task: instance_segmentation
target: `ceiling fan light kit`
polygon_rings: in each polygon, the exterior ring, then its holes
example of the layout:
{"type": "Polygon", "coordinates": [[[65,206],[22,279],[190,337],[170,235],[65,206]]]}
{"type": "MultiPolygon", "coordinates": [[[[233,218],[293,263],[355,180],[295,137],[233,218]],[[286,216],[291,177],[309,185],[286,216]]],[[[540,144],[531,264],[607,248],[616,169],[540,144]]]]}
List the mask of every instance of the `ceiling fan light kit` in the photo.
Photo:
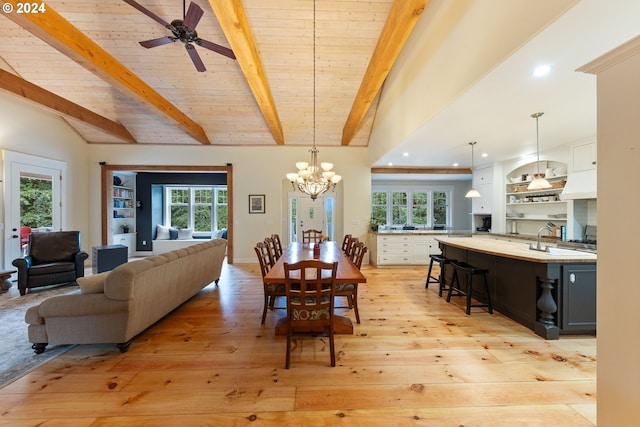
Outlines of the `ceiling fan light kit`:
{"type": "Polygon", "coordinates": [[[170,24],[160,17],[133,0],[123,0],[123,1],[159,23],[171,31],[173,35],[139,42],[140,45],[146,48],[152,48],[179,41],[183,43],[188,54],[198,72],[202,72],[206,71],[204,64],[194,46],[194,44],[228,57],[232,59],[236,59],[235,55],[231,49],[225,47],[209,41],[199,38],[195,28],[205,12],[196,3],[191,2],[186,10],[186,2],[183,0],[183,19],[175,19],[170,24]]]}

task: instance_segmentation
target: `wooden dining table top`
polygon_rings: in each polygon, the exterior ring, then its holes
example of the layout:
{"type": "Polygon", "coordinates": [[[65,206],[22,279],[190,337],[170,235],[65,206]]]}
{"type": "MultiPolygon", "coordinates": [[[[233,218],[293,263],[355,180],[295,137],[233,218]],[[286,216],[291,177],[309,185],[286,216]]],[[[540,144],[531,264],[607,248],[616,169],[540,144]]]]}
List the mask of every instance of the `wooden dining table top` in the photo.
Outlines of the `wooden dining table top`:
{"type": "MultiPolygon", "coordinates": [[[[342,250],[339,244],[333,241],[328,241],[321,244],[320,256],[319,260],[329,263],[338,262],[336,283],[366,283],[366,278],[357,267],[342,250]]],[[[290,243],[283,251],[282,255],[266,275],[263,280],[267,283],[283,283],[285,279],[284,266],[285,262],[291,264],[307,259],[313,259],[313,249],[316,243],[298,243],[290,243]]]]}

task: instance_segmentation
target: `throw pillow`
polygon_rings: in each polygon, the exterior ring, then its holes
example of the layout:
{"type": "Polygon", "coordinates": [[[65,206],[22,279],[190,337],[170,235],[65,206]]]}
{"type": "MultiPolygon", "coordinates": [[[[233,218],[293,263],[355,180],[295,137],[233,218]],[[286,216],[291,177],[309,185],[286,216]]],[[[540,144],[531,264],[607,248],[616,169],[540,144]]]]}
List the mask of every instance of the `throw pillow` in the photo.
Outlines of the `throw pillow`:
{"type": "Polygon", "coordinates": [[[107,276],[109,272],[104,272],[98,274],[87,276],[77,278],[76,281],[80,288],[82,294],[103,293],[104,291],[104,284],[107,276]]]}
{"type": "Polygon", "coordinates": [[[157,224],[156,235],[156,240],[169,240],[170,236],[169,227],[164,226],[159,224],[157,224]]]}
{"type": "Polygon", "coordinates": [[[178,237],[178,230],[174,228],[170,228],[169,230],[170,240],[176,240],[178,237]]]}
{"type": "Polygon", "coordinates": [[[188,228],[186,229],[178,229],[178,240],[188,240],[193,238],[193,229],[188,228]]]}
{"type": "Polygon", "coordinates": [[[223,231],[224,230],[216,230],[212,232],[212,239],[218,239],[222,237],[223,231]]]}

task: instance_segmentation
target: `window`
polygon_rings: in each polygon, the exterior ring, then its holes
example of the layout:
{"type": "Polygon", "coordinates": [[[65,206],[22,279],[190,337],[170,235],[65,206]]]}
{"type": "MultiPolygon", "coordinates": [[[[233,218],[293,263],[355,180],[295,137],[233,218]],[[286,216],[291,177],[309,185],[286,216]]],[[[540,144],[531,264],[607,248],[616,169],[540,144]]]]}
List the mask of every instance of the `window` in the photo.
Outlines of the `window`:
{"type": "Polygon", "coordinates": [[[209,236],[215,230],[221,230],[227,228],[227,214],[228,210],[227,189],[223,186],[198,186],[190,187],[166,186],[166,223],[174,228],[192,228],[195,235],[204,235],[209,236]]]}
{"type": "Polygon", "coordinates": [[[392,224],[399,224],[403,225],[409,223],[407,222],[408,206],[408,202],[409,194],[406,192],[392,192],[392,224]]]}
{"type": "Polygon", "coordinates": [[[418,226],[431,227],[436,224],[451,226],[450,200],[452,193],[452,188],[411,189],[399,191],[390,187],[386,188],[381,187],[372,189],[371,213],[372,224],[383,224],[397,226],[408,224],[418,226]]]}

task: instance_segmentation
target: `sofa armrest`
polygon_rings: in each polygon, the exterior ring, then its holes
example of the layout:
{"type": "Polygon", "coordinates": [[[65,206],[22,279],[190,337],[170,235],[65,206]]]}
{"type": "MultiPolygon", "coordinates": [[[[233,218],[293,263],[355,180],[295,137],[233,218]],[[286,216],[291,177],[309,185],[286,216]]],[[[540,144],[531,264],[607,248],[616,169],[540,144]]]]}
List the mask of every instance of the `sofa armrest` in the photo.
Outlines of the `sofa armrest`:
{"type": "Polygon", "coordinates": [[[26,289],[27,285],[28,271],[32,264],[32,260],[31,256],[25,256],[13,260],[12,265],[16,267],[18,271],[18,285],[19,289],[26,289]]]}
{"type": "Polygon", "coordinates": [[[45,319],[55,317],[69,317],[92,316],[117,313],[122,312],[127,312],[129,307],[128,301],[120,301],[107,298],[104,294],[97,293],[93,294],[74,294],[51,297],[41,303],[38,310],[40,316],[45,319]]]}
{"type": "Polygon", "coordinates": [[[76,277],[83,277],[84,275],[84,261],[89,258],[87,257],[89,256],[87,252],[83,251],[80,251],[76,253],[74,258],[76,271],[76,277]]]}

